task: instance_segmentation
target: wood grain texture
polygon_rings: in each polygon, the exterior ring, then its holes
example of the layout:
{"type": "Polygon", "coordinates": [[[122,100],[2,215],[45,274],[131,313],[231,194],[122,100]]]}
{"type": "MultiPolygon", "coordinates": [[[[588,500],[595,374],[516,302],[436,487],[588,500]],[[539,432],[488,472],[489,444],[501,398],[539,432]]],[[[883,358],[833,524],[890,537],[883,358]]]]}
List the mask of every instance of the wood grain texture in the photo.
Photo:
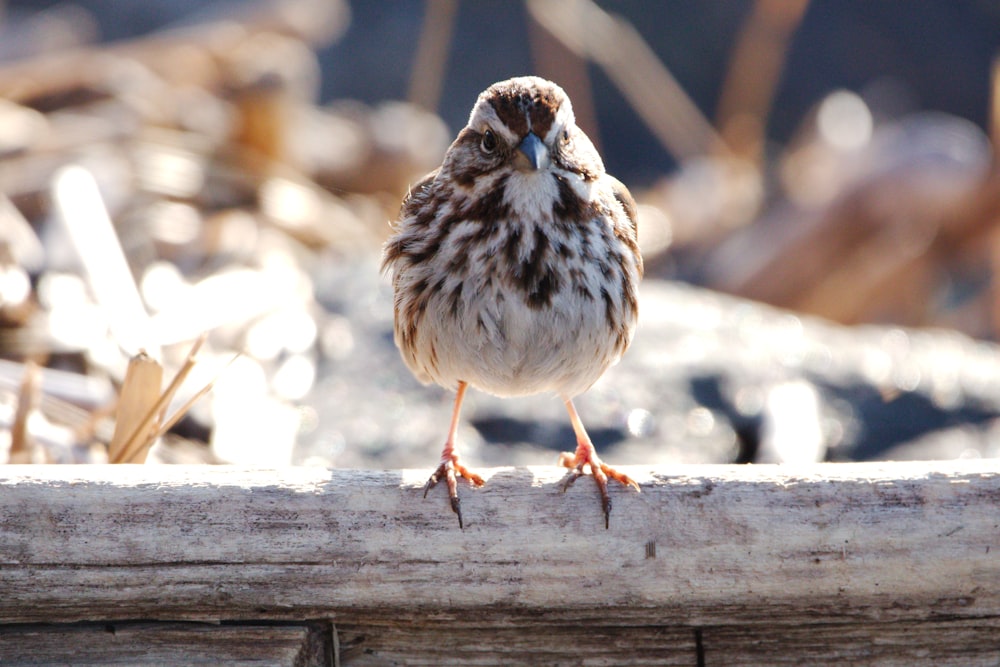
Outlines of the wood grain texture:
{"type": "Polygon", "coordinates": [[[932,665],[936,667],[994,667],[1000,663],[1000,618],[940,621],[841,623],[762,627],[748,632],[748,628],[737,626],[707,629],[702,632],[705,664],[737,667],[811,665],[876,665],[880,667],[911,667],[915,665],[932,665]]]}
{"type": "Polygon", "coordinates": [[[328,654],[331,648],[320,634],[330,635],[323,628],[304,625],[254,625],[224,626],[188,623],[109,623],[65,626],[0,626],[0,663],[6,666],[25,665],[121,665],[157,667],[186,664],[225,665],[244,667],[271,666],[299,667],[329,663],[328,654]]]}
{"type": "Polygon", "coordinates": [[[605,531],[595,487],[582,478],[564,495],[560,490],[561,470],[547,467],[487,470],[484,489],[460,488],[467,528],[460,530],[441,487],[421,499],[427,471],[250,470],[227,467],[135,466],[7,466],[0,469],[0,623],[124,620],[334,620],[348,664],[488,664],[503,648],[504,664],[530,664],[530,656],[547,656],[548,664],[587,664],[575,659],[588,655],[593,664],[698,664],[777,664],[828,664],[820,656],[839,656],[859,664],[914,664],[913,656],[953,656],[933,664],[972,664],[970,649],[1000,657],[1000,460],[954,462],[769,466],[622,467],[642,485],[642,493],[614,487],[611,528],[605,531]]]}

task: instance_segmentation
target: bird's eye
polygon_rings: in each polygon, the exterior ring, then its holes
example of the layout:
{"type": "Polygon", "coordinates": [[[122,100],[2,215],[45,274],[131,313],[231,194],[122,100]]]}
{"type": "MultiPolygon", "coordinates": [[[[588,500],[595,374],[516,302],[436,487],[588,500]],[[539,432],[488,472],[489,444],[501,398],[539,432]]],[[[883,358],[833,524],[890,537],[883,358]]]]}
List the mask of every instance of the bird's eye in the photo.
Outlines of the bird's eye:
{"type": "Polygon", "coordinates": [[[481,147],[484,153],[492,153],[497,147],[497,140],[495,135],[492,130],[487,129],[483,134],[481,142],[481,147]]]}
{"type": "Polygon", "coordinates": [[[571,136],[569,130],[565,129],[562,134],[561,139],[562,144],[565,145],[569,144],[571,140],[571,136]]]}

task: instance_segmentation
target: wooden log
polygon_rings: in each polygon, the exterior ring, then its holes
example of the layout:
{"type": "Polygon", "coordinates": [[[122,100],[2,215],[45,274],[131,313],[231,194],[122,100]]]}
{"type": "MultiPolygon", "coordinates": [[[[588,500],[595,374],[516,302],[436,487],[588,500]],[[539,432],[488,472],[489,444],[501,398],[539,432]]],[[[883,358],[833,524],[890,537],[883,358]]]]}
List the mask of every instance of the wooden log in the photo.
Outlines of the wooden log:
{"type": "Polygon", "coordinates": [[[1000,460],[944,462],[736,466],[622,467],[641,484],[642,493],[614,486],[610,529],[605,531],[596,490],[587,478],[561,493],[562,470],[548,466],[484,470],[485,488],[460,487],[466,527],[461,531],[440,486],[421,499],[428,470],[358,471],[299,468],[268,470],[190,466],[7,466],[0,469],[0,623],[42,623],[120,619],[226,621],[333,619],[349,664],[484,664],[484,656],[504,655],[503,664],[528,664],[540,655],[556,665],[586,659],[608,664],[823,664],[822,655],[864,664],[978,664],[968,652],[1000,652],[1000,460]]]}

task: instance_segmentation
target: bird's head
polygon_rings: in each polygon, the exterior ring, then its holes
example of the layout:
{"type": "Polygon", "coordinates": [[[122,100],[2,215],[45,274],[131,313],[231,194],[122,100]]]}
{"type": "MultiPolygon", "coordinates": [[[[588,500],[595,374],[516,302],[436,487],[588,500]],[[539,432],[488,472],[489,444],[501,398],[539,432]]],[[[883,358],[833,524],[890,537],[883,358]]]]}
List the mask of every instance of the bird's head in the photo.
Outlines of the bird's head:
{"type": "Polygon", "coordinates": [[[467,186],[473,185],[480,177],[498,172],[529,179],[540,175],[545,182],[560,177],[591,182],[605,172],[601,158],[585,133],[576,126],[571,101],[560,86],[541,78],[529,76],[513,78],[493,84],[481,94],[471,112],[468,124],[459,134],[445,158],[445,166],[458,182],[467,186]]]}

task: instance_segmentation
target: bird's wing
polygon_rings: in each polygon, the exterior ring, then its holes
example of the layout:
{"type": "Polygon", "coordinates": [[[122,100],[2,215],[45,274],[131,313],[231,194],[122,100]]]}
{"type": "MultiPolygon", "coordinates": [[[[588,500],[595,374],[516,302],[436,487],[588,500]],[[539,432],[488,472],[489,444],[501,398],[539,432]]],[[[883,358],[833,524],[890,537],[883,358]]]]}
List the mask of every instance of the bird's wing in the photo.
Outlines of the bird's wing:
{"type": "Polygon", "coordinates": [[[430,186],[436,178],[441,168],[437,168],[426,175],[419,181],[411,187],[402,200],[399,216],[400,221],[412,214],[415,209],[419,207],[426,198],[430,190],[430,186]]]}
{"type": "Polygon", "coordinates": [[[613,176],[607,175],[611,182],[613,195],[622,206],[625,213],[629,221],[633,234],[637,236],[638,230],[638,218],[637,207],[634,199],[626,186],[613,176]]]}
{"type": "Polygon", "coordinates": [[[431,185],[437,176],[439,169],[435,169],[411,187],[403,199],[398,217],[391,225],[394,233],[384,245],[382,258],[381,269],[383,273],[390,270],[402,254],[406,243],[406,235],[402,225],[403,221],[414,215],[429,195],[431,185]]]}

